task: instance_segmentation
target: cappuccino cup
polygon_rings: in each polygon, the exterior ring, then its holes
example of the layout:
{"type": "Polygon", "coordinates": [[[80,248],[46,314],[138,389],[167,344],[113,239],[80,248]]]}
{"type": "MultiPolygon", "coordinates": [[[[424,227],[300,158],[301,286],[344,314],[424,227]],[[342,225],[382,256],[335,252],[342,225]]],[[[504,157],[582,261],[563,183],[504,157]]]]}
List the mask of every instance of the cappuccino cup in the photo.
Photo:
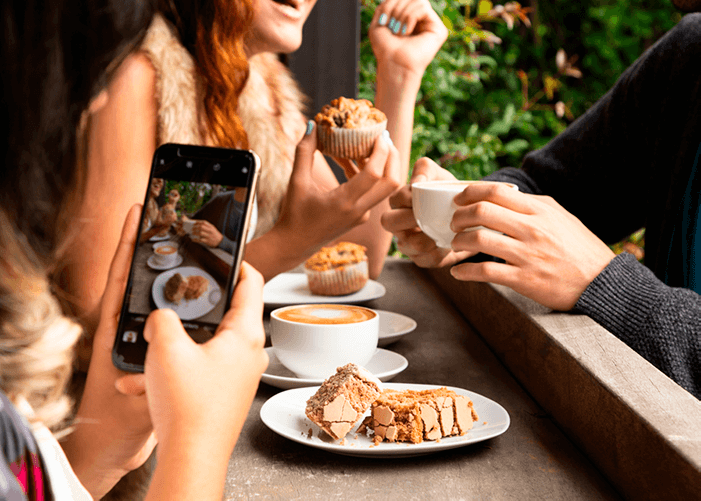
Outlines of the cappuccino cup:
{"type": "Polygon", "coordinates": [[[334,304],[307,304],[283,307],[272,311],[270,317],[271,343],[280,362],[300,378],[307,379],[324,379],[335,373],[337,367],[352,363],[363,366],[369,362],[377,349],[379,330],[379,316],[375,311],[361,306],[334,304]]]}
{"type": "MultiPolygon", "coordinates": [[[[457,206],[454,201],[455,196],[460,193],[470,184],[483,183],[495,183],[495,181],[447,180],[441,181],[424,181],[411,184],[413,213],[419,227],[423,232],[435,241],[438,247],[450,249],[452,241],[457,234],[449,228],[457,206]]],[[[465,228],[464,232],[473,231],[479,229],[488,229],[482,226],[465,228]]],[[[514,189],[518,190],[517,185],[510,183],[502,183],[514,189]]]]}
{"type": "Polygon", "coordinates": [[[173,266],[177,263],[178,251],[176,245],[171,242],[166,242],[154,248],[154,258],[153,260],[156,265],[163,266],[173,266]]]}

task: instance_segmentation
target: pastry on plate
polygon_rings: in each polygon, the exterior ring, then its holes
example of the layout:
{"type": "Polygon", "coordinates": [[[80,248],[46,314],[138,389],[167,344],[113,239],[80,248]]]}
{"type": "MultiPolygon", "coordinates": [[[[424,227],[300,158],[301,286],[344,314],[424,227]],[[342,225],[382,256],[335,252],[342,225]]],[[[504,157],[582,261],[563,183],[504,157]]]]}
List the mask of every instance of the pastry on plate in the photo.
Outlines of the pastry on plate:
{"type": "Polygon", "coordinates": [[[438,440],[444,437],[463,435],[473,426],[473,422],[479,420],[470,399],[444,387],[435,389],[418,391],[410,390],[399,391],[386,389],[372,404],[371,415],[362,423],[373,431],[375,444],[383,441],[420,443],[426,440],[438,440]]]}
{"type": "Polygon", "coordinates": [[[310,290],[314,294],[328,296],[339,296],[353,293],[363,288],[367,282],[369,277],[368,264],[364,246],[348,242],[341,242],[333,246],[324,247],[305,262],[304,268],[310,290]]]}
{"type": "Polygon", "coordinates": [[[184,298],[188,285],[187,281],[180,273],[176,273],[169,278],[165,284],[163,293],[166,300],[177,305],[184,298]]]}
{"type": "Polygon", "coordinates": [[[207,278],[199,275],[191,275],[187,277],[187,287],[185,291],[184,296],[186,300],[191,300],[200,298],[207,290],[209,286],[209,282],[207,278]]]}
{"type": "Polygon", "coordinates": [[[363,159],[371,154],[375,140],[386,128],[387,119],[384,113],[378,109],[368,100],[339,97],[323,107],[321,111],[314,117],[317,125],[318,148],[324,154],[338,158],[357,160],[363,159]]]}
{"type": "Polygon", "coordinates": [[[307,400],[305,412],[306,416],[334,439],[341,440],[362,417],[375,399],[381,394],[381,382],[367,370],[355,364],[350,363],[337,369],[336,373],[324,381],[324,382],[314,395],[307,400]]]}

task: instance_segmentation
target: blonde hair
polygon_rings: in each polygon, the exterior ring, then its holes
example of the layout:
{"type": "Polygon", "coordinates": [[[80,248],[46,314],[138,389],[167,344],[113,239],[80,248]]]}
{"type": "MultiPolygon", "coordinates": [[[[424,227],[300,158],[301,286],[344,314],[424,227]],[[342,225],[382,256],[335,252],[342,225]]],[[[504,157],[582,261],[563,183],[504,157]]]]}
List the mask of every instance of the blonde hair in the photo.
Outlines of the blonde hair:
{"type": "Polygon", "coordinates": [[[62,428],[72,409],[72,402],[66,394],[66,388],[71,376],[74,356],[74,346],[83,331],[78,324],[64,316],[58,301],[52,293],[47,271],[33,253],[27,241],[8,217],[4,210],[0,209],[0,269],[0,387],[14,403],[25,399],[34,411],[34,416],[26,416],[32,421],[38,421],[55,430],[62,428]]]}

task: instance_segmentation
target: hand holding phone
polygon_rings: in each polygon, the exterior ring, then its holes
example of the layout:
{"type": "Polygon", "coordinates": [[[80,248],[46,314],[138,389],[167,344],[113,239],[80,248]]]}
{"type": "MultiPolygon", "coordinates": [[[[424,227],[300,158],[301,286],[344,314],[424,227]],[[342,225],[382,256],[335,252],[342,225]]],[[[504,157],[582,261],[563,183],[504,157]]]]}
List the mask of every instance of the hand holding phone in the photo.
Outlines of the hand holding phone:
{"type": "Polygon", "coordinates": [[[260,167],[258,157],[252,151],[174,144],[167,144],[158,148],[154,154],[151,173],[139,227],[139,237],[136,242],[125,296],[113,349],[113,364],[124,371],[143,372],[147,343],[142,335],[146,319],[153,310],[167,308],[176,312],[188,334],[197,342],[204,342],[212,337],[228,306],[240,267],[253,206],[255,187],[260,167]],[[203,219],[222,236],[216,246],[205,245],[175,223],[203,219]],[[148,216],[154,213],[154,202],[158,207],[158,216],[148,216]],[[161,188],[159,194],[153,189],[154,185],[161,188]]]}

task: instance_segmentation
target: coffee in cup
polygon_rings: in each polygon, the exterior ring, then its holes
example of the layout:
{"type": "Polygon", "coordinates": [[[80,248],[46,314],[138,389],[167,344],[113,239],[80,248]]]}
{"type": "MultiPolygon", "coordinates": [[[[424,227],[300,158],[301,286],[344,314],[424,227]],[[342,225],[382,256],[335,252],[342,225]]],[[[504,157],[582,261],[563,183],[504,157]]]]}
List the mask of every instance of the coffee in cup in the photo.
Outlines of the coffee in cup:
{"type": "Polygon", "coordinates": [[[270,313],[271,342],[277,357],[283,365],[295,373],[298,377],[308,379],[323,379],[334,373],[336,368],[351,362],[364,367],[376,352],[379,332],[379,316],[374,310],[360,306],[336,304],[309,304],[290,306],[279,308],[270,313]]]}
{"type": "Polygon", "coordinates": [[[178,250],[176,246],[172,242],[168,242],[158,246],[154,248],[154,264],[161,266],[173,266],[176,264],[178,255],[178,250]]]}
{"type": "MultiPolygon", "coordinates": [[[[437,247],[451,248],[451,243],[457,234],[449,228],[457,206],[454,201],[455,196],[463,191],[468,185],[478,183],[494,183],[494,181],[448,180],[442,181],[424,181],[411,184],[413,213],[418,225],[421,230],[436,242],[437,247]]],[[[486,228],[481,225],[464,229],[465,232],[486,228]]],[[[503,183],[514,189],[518,190],[517,185],[510,183],[503,183]]]]}

